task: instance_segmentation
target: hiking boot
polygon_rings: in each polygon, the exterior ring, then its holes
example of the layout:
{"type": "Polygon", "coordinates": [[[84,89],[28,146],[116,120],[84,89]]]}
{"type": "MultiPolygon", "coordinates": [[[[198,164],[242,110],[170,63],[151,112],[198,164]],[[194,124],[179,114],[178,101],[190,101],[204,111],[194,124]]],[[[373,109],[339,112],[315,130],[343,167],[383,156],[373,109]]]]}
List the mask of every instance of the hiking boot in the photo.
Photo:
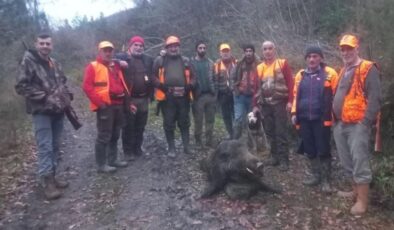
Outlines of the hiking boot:
{"type": "Polygon", "coordinates": [[[52,200],[60,198],[62,195],[61,191],[56,188],[55,181],[53,175],[45,175],[40,178],[40,184],[46,199],[48,200],[52,200]]]}
{"type": "Polygon", "coordinates": [[[54,183],[56,188],[60,188],[63,189],[68,187],[69,185],[70,184],[66,181],[59,178],[54,177],[54,183]]]}
{"type": "Polygon", "coordinates": [[[108,165],[110,166],[118,168],[122,168],[127,167],[128,163],[126,161],[116,160],[110,164],[108,165]]]}
{"type": "Polygon", "coordinates": [[[306,167],[308,168],[307,171],[311,174],[305,176],[307,177],[301,182],[305,185],[310,186],[314,186],[319,184],[320,182],[320,161],[318,157],[316,157],[312,159],[307,158],[306,167]]]}
{"type": "Polygon", "coordinates": [[[98,169],[98,173],[111,173],[116,172],[117,168],[115,167],[114,167],[107,165],[101,165],[103,166],[99,166],[98,169]]]}
{"type": "Polygon", "coordinates": [[[69,185],[69,183],[65,180],[60,179],[62,178],[58,178],[56,177],[56,173],[54,170],[53,172],[54,183],[56,187],[56,188],[60,188],[63,189],[68,187],[69,185]]]}
{"type": "Polygon", "coordinates": [[[353,207],[351,209],[351,214],[356,215],[362,215],[366,213],[368,204],[368,198],[369,188],[369,184],[358,184],[356,185],[357,189],[357,200],[353,207]]]}

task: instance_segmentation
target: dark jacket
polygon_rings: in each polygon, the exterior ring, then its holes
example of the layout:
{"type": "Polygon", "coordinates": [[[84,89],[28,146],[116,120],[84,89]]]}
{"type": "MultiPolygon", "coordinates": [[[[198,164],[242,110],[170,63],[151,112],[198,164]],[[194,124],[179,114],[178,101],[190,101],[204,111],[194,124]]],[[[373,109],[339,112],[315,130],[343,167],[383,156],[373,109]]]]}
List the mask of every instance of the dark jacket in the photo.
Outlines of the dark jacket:
{"type": "Polygon", "coordinates": [[[208,93],[213,94],[215,93],[215,89],[212,72],[213,66],[213,61],[207,58],[201,59],[203,60],[198,60],[194,57],[192,58],[191,59],[191,63],[194,69],[194,72],[196,76],[196,86],[194,92],[194,96],[197,98],[202,94],[208,93]]]}
{"type": "Polygon", "coordinates": [[[128,63],[128,67],[122,70],[125,80],[128,87],[132,97],[149,97],[153,98],[154,87],[153,89],[154,78],[152,68],[153,70],[153,58],[145,54],[142,54],[141,58],[144,68],[142,74],[137,68],[134,64],[138,57],[134,57],[126,53],[120,53],[116,55],[117,59],[123,60],[128,63]],[[136,79],[136,77],[142,77],[145,79],[136,79]]]}
{"type": "Polygon", "coordinates": [[[325,126],[331,126],[332,122],[332,104],[334,92],[337,84],[338,76],[334,69],[333,69],[323,64],[322,63],[318,78],[321,80],[317,80],[317,77],[313,82],[310,78],[305,78],[305,70],[303,69],[298,72],[295,77],[294,94],[294,100],[291,113],[297,116],[297,122],[301,119],[310,120],[314,120],[321,119],[325,126]],[[317,83],[315,84],[307,84],[309,83],[317,83]]]}
{"type": "Polygon", "coordinates": [[[26,109],[28,114],[54,114],[63,113],[66,107],[70,106],[70,103],[72,99],[72,95],[66,87],[66,77],[63,72],[59,63],[56,62],[53,58],[49,58],[49,61],[43,60],[35,50],[27,50],[24,55],[20,65],[20,70],[15,87],[16,92],[20,95],[24,96],[26,100],[26,109]]]}
{"type": "MultiPolygon", "coordinates": [[[[166,55],[164,57],[162,56],[158,56],[154,61],[153,66],[154,82],[154,86],[159,89],[166,93],[167,92],[169,87],[166,83],[166,82],[165,78],[163,83],[160,80],[159,71],[162,67],[164,70],[164,76],[166,79],[166,73],[167,63],[174,60],[174,58],[171,58],[166,55]]],[[[186,70],[186,69],[190,71],[190,80],[189,84],[186,84],[186,80],[182,80],[182,81],[184,85],[187,90],[194,90],[195,86],[196,86],[196,82],[194,70],[192,67],[188,58],[183,56],[179,56],[179,57],[182,61],[183,65],[182,69],[186,70]]],[[[183,77],[186,78],[186,76],[183,77]]]]}
{"type": "Polygon", "coordinates": [[[244,57],[242,60],[238,62],[236,66],[233,70],[231,76],[233,91],[234,95],[238,95],[241,94],[239,87],[241,83],[243,75],[246,71],[246,73],[248,77],[248,86],[246,90],[246,92],[242,92],[242,94],[249,95],[251,96],[256,94],[259,86],[259,81],[257,71],[257,66],[260,62],[255,58],[253,62],[248,64],[245,59],[244,57]],[[251,74],[255,75],[253,76],[255,77],[251,77],[251,74]]]}

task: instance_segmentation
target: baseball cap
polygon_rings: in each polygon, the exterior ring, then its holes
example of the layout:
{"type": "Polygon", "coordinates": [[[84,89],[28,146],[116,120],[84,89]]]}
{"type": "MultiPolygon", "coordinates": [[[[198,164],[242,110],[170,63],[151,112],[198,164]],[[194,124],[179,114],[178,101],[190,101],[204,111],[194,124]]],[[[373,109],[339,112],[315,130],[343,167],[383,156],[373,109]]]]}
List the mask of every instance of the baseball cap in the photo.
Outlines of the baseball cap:
{"type": "Polygon", "coordinates": [[[354,48],[358,47],[359,43],[359,42],[356,36],[352,35],[347,35],[349,34],[345,35],[341,38],[340,43],[339,45],[342,46],[346,45],[354,48]]]}
{"type": "Polygon", "coordinates": [[[101,41],[98,46],[98,49],[108,48],[109,47],[113,49],[114,49],[114,45],[110,42],[108,41],[101,41]]]}
{"type": "Polygon", "coordinates": [[[225,49],[227,49],[231,50],[231,49],[230,45],[226,43],[222,43],[219,48],[220,52],[221,51],[225,49]]]}

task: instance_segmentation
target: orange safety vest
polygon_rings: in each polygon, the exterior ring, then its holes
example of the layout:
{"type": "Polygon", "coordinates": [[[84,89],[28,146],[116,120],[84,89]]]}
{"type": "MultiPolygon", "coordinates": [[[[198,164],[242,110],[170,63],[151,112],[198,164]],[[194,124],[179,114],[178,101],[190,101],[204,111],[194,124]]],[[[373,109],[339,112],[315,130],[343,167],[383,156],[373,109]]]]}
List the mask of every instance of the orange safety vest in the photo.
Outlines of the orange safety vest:
{"type": "Polygon", "coordinates": [[[284,59],[276,59],[272,64],[268,65],[264,62],[260,63],[257,67],[258,76],[261,81],[261,86],[260,84],[262,94],[261,96],[262,102],[267,101],[264,103],[271,103],[275,104],[277,101],[281,101],[288,98],[288,89],[285,77],[282,69],[285,64],[286,60],[284,59]],[[268,101],[264,100],[267,97],[271,98],[268,101]],[[264,98],[263,94],[267,95],[264,98]]]}
{"type": "MultiPolygon", "coordinates": [[[[163,101],[166,99],[166,95],[165,94],[162,90],[158,89],[156,89],[155,93],[155,97],[157,101],[163,101]]],[[[162,66],[160,67],[159,68],[159,82],[163,84],[165,83],[165,73],[164,75],[165,70],[163,66],[162,66]]],[[[185,69],[184,67],[184,73],[186,84],[190,84],[190,70],[187,66],[185,69]]],[[[189,98],[192,100],[193,100],[193,96],[191,91],[189,94],[189,98]]]]}
{"type": "MultiPolygon", "coordinates": [[[[96,61],[90,62],[93,67],[95,71],[94,86],[95,92],[105,103],[110,104],[111,102],[109,91],[110,87],[109,82],[109,77],[108,68],[104,65],[103,64],[96,61]]],[[[117,73],[120,78],[123,85],[128,94],[130,94],[126,84],[121,70],[120,69],[117,73]]],[[[90,108],[92,111],[96,111],[99,107],[91,102],[90,104],[90,108]]]]}
{"type": "MultiPolygon", "coordinates": [[[[365,95],[365,80],[368,73],[371,67],[376,64],[370,61],[363,60],[357,68],[356,66],[353,77],[353,81],[348,93],[345,97],[342,110],[342,115],[341,120],[346,123],[356,123],[362,120],[364,117],[367,106],[367,99],[365,95]]],[[[339,82],[344,74],[344,68],[342,68],[339,75],[339,82]]]]}

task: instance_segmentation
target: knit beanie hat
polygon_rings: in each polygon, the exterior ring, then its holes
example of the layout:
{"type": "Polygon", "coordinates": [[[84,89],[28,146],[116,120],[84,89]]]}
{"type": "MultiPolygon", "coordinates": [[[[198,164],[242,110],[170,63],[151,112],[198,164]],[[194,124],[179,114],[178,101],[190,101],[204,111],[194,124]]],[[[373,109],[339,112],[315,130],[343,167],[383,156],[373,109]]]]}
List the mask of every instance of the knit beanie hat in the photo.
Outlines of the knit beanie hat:
{"type": "Polygon", "coordinates": [[[317,54],[321,56],[321,58],[324,58],[323,53],[321,48],[317,46],[311,46],[307,47],[305,51],[305,55],[304,58],[306,59],[308,55],[313,54],[311,53],[317,54]]]}
{"type": "Polygon", "coordinates": [[[130,47],[133,43],[138,42],[142,43],[143,47],[144,45],[144,39],[142,37],[138,36],[133,36],[129,41],[129,45],[130,47]]]}

